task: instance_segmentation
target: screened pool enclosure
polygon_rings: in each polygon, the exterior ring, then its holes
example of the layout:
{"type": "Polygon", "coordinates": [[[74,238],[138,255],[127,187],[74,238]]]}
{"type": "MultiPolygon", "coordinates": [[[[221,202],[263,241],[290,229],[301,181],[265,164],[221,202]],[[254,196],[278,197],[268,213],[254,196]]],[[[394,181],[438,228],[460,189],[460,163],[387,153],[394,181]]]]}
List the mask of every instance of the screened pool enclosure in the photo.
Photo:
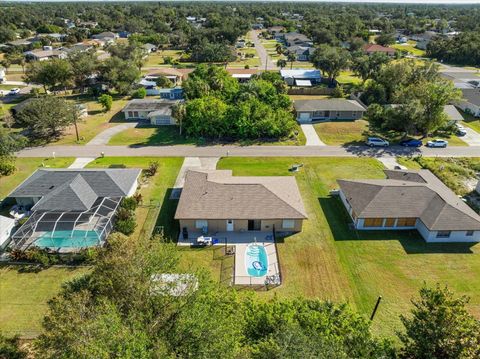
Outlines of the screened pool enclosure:
{"type": "Polygon", "coordinates": [[[21,250],[25,250],[33,246],[60,251],[75,251],[79,249],[86,248],[103,244],[106,238],[113,228],[113,219],[122,197],[117,197],[113,198],[107,197],[98,198],[95,201],[92,207],[84,211],[34,211],[28,219],[15,233],[12,237],[10,247],[21,250]]]}

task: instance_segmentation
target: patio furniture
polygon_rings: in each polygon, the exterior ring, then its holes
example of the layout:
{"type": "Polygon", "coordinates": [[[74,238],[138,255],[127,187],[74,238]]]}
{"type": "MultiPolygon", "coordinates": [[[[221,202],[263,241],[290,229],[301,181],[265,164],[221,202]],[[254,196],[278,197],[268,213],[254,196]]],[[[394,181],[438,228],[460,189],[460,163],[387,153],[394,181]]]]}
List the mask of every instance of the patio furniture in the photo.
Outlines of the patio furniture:
{"type": "Polygon", "coordinates": [[[203,235],[199,237],[198,237],[196,241],[198,245],[212,245],[212,237],[204,237],[203,235]]]}

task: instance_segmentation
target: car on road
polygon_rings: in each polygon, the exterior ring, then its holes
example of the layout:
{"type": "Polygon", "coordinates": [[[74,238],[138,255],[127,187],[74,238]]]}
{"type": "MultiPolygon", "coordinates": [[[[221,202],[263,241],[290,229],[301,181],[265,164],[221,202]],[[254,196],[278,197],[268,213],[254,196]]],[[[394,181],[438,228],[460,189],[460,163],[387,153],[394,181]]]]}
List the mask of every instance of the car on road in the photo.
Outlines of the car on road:
{"type": "Polygon", "coordinates": [[[446,148],[448,145],[448,141],[440,139],[434,139],[436,140],[428,141],[427,143],[427,147],[438,148],[446,148]]]}
{"type": "Polygon", "coordinates": [[[13,88],[6,94],[9,96],[11,96],[16,95],[20,93],[20,89],[18,88],[13,88]]]}
{"type": "Polygon", "coordinates": [[[389,142],[381,138],[375,137],[368,137],[366,142],[366,146],[367,145],[371,147],[387,147],[389,146],[389,142]]]}
{"type": "Polygon", "coordinates": [[[413,139],[406,139],[408,140],[404,140],[399,143],[401,146],[408,147],[421,147],[423,144],[421,140],[413,139]]]}
{"type": "Polygon", "coordinates": [[[467,132],[463,126],[459,124],[456,124],[456,128],[457,128],[456,134],[459,136],[464,136],[468,133],[467,132]]]}

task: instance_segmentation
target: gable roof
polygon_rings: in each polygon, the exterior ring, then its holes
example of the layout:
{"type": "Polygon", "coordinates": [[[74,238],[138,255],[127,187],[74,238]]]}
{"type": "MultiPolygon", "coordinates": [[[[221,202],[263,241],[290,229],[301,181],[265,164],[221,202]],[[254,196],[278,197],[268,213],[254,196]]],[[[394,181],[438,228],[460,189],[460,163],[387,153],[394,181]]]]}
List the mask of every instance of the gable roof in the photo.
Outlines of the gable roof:
{"type": "Polygon", "coordinates": [[[410,171],[406,170],[385,170],[388,179],[374,180],[338,180],[341,189],[352,208],[358,218],[393,218],[410,217],[419,218],[429,230],[480,230],[480,216],[476,213],[431,172],[427,170],[410,171]]]}
{"type": "Polygon", "coordinates": [[[189,170],[186,175],[185,182],[175,216],[176,219],[303,219],[307,217],[296,181],[294,176],[260,177],[242,177],[232,176],[232,171],[228,170],[204,171],[195,171],[189,170]]]}
{"type": "Polygon", "coordinates": [[[463,97],[463,99],[472,104],[477,105],[475,106],[480,106],[480,89],[461,89],[463,97]]]}
{"type": "Polygon", "coordinates": [[[296,100],[294,103],[294,107],[297,112],[304,112],[321,111],[325,110],[330,111],[365,111],[365,109],[358,101],[354,100],[343,99],[335,98],[330,99],[326,99],[304,100],[296,100]]]}
{"type": "Polygon", "coordinates": [[[369,53],[372,52],[382,52],[391,54],[395,53],[396,50],[392,48],[388,47],[385,47],[378,44],[365,44],[363,47],[364,51],[369,53]]]}
{"type": "Polygon", "coordinates": [[[126,105],[122,110],[122,112],[131,111],[144,111],[148,112],[161,111],[165,111],[169,109],[174,105],[181,101],[177,100],[159,99],[151,100],[137,99],[129,101],[126,105]]]}
{"type": "Polygon", "coordinates": [[[84,211],[90,208],[99,197],[125,197],[133,186],[140,173],[139,169],[40,169],[35,172],[14,190],[8,197],[42,197],[35,205],[32,209],[44,211],[52,210],[65,211],[84,211]]]}

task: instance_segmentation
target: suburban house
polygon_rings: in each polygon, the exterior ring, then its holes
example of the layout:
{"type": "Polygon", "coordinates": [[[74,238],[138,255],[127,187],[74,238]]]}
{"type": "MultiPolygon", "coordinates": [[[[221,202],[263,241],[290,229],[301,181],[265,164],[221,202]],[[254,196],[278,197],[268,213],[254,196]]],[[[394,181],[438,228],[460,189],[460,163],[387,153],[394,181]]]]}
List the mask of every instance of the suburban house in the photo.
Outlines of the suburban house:
{"type": "Polygon", "coordinates": [[[92,39],[98,40],[104,43],[105,44],[113,43],[114,42],[119,38],[118,34],[116,34],[112,32],[101,32],[103,33],[96,34],[92,36],[92,39]]]}
{"type": "Polygon", "coordinates": [[[180,85],[182,81],[184,78],[184,74],[180,71],[174,68],[160,68],[162,69],[157,69],[154,71],[148,73],[144,78],[145,80],[150,81],[154,81],[163,76],[167,78],[172,82],[174,86],[180,85]]]}
{"type": "Polygon", "coordinates": [[[376,44],[367,44],[363,46],[363,48],[364,52],[369,55],[373,53],[374,53],[378,52],[387,54],[389,56],[394,56],[396,52],[395,48],[386,47],[376,44]]]}
{"type": "Polygon", "coordinates": [[[8,217],[0,215],[0,250],[3,250],[6,246],[7,245],[13,230],[15,226],[15,219],[8,217]]]}
{"type": "Polygon", "coordinates": [[[332,99],[300,100],[296,100],[294,103],[295,112],[297,121],[301,123],[309,123],[313,121],[351,120],[356,120],[362,118],[366,110],[358,101],[345,99],[332,98],[332,99]]]}
{"type": "Polygon", "coordinates": [[[385,170],[386,179],[338,180],[339,188],[339,195],[353,221],[355,228],[359,230],[409,230],[416,229],[427,242],[480,242],[480,216],[431,172],[427,170],[385,170]]]}
{"type": "Polygon", "coordinates": [[[156,52],[158,48],[156,45],[148,43],[147,43],[142,46],[144,50],[148,53],[156,52]]]}
{"type": "Polygon", "coordinates": [[[26,60],[31,61],[46,61],[52,59],[63,59],[67,58],[67,52],[58,49],[54,49],[49,46],[46,46],[42,49],[40,49],[28,51],[24,53],[26,60]]]}
{"type": "Polygon", "coordinates": [[[181,193],[175,217],[180,223],[180,228],[185,228],[190,233],[242,232],[246,231],[283,232],[298,232],[302,230],[303,221],[307,216],[295,177],[291,176],[266,177],[258,176],[253,177],[233,176],[231,170],[198,171],[190,170],[186,174],[184,187],[181,193]]]}
{"type": "Polygon", "coordinates": [[[416,46],[418,49],[425,50],[430,42],[435,37],[439,35],[437,32],[431,31],[425,31],[424,33],[416,34],[415,34],[409,37],[416,42],[416,46]]]}
{"type": "Polygon", "coordinates": [[[313,42],[310,38],[303,34],[296,32],[287,32],[289,33],[284,33],[282,37],[285,44],[288,47],[296,45],[306,47],[311,47],[313,46],[313,42]]]}
{"type": "Polygon", "coordinates": [[[183,91],[182,87],[178,86],[170,88],[161,88],[157,86],[156,81],[148,80],[144,79],[140,80],[138,84],[142,87],[146,89],[146,94],[149,96],[155,96],[159,95],[161,98],[170,99],[183,99],[183,91]]]}
{"type": "Polygon", "coordinates": [[[172,110],[173,106],[182,101],[180,100],[154,99],[135,99],[128,102],[126,106],[122,110],[126,120],[149,120],[152,125],[176,125],[176,120],[172,115],[172,110]]]}
{"type": "Polygon", "coordinates": [[[63,250],[67,249],[76,249],[103,244],[113,227],[114,216],[122,199],[133,195],[138,187],[138,179],[141,173],[141,169],[38,169],[12,192],[8,196],[16,201],[17,209],[28,212],[28,220],[13,234],[10,246],[17,249],[24,250],[33,245],[63,250]]]}
{"type": "Polygon", "coordinates": [[[287,47],[287,52],[291,54],[294,54],[297,61],[308,61],[313,53],[314,49],[311,47],[302,46],[298,45],[295,45],[287,47]]]}
{"type": "Polygon", "coordinates": [[[480,88],[476,88],[474,89],[461,89],[463,97],[463,99],[455,103],[455,105],[465,112],[470,114],[476,117],[480,117],[480,88]]]}
{"type": "Polygon", "coordinates": [[[309,69],[296,69],[290,70],[286,69],[282,69],[280,72],[281,76],[286,83],[290,86],[309,87],[321,83],[321,74],[319,70],[309,69]]]}
{"type": "Polygon", "coordinates": [[[237,79],[238,82],[242,83],[247,82],[251,79],[253,75],[259,74],[262,72],[256,69],[238,69],[230,68],[232,69],[227,69],[227,70],[233,78],[237,79]]]}
{"type": "Polygon", "coordinates": [[[281,42],[285,28],[282,26],[272,26],[267,29],[268,33],[271,34],[274,39],[281,42]]]}

